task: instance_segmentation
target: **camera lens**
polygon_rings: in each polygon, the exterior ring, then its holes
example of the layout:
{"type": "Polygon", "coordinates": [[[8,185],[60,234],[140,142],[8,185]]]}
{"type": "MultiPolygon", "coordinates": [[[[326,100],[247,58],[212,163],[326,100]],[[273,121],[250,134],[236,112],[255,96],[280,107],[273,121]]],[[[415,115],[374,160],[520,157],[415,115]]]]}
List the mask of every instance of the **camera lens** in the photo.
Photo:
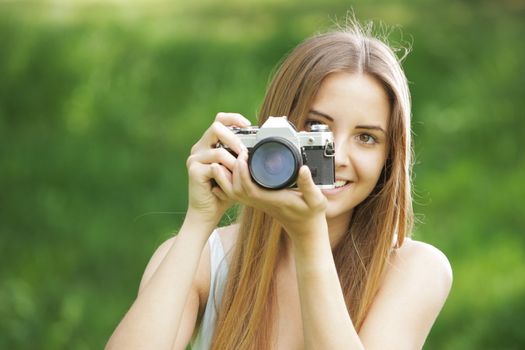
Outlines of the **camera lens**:
{"type": "Polygon", "coordinates": [[[288,187],[295,182],[297,176],[298,170],[302,164],[302,159],[299,151],[296,146],[286,139],[278,137],[270,137],[264,139],[254,147],[249,160],[249,168],[253,180],[261,186],[270,189],[279,189],[288,187]]]}

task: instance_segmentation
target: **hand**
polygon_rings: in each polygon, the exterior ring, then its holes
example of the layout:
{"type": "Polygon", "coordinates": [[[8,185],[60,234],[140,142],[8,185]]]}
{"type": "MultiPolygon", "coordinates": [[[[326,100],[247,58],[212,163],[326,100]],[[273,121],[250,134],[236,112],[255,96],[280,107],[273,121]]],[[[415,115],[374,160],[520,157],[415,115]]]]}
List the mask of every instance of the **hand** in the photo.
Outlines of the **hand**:
{"type": "Polygon", "coordinates": [[[226,210],[233,204],[233,200],[227,196],[220,187],[216,185],[218,175],[223,181],[231,181],[231,172],[237,159],[224,148],[216,148],[217,142],[221,142],[237,154],[241,154],[246,148],[237,137],[227,126],[247,127],[251,122],[238,113],[218,113],[212,125],[206,130],[201,138],[192,148],[186,163],[189,177],[189,196],[188,213],[209,224],[216,225],[226,210]]]}
{"type": "Polygon", "coordinates": [[[254,207],[267,213],[279,221],[293,241],[304,239],[310,234],[317,234],[320,228],[326,228],[326,199],[318,187],[313,182],[308,166],[302,166],[299,172],[297,181],[298,189],[266,190],[256,185],[251,179],[247,163],[248,157],[247,151],[243,151],[234,162],[231,179],[225,171],[218,171],[216,181],[227,196],[246,205],[254,207]]]}

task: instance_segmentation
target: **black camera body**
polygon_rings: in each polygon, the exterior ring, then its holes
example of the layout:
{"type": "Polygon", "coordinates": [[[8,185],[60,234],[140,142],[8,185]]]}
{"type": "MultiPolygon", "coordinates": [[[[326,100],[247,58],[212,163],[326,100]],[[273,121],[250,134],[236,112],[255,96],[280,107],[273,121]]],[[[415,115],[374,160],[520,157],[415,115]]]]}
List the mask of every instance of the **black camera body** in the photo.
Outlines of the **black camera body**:
{"type": "Polygon", "coordinates": [[[232,127],[230,128],[248,149],[249,153],[248,167],[253,181],[263,188],[276,190],[284,188],[295,188],[299,169],[303,165],[307,165],[311,172],[314,183],[322,189],[335,188],[335,150],[333,136],[326,125],[321,124],[313,125],[311,131],[303,131],[297,132],[294,126],[284,117],[269,117],[261,127],[253,126],[245,128],[232,127]]]}

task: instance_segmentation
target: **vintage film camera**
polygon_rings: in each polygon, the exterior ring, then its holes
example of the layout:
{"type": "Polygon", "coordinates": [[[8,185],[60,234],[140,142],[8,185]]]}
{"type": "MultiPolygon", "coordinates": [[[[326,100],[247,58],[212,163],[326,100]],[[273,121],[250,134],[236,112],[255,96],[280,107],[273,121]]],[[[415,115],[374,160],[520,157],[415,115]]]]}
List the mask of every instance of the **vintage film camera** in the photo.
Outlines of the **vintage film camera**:
{"type": "Polygon", "coordinates": [[[299,169],[303,165],[307,165],[311,172],[314,183],[322,189],[334,188],[335,178],[335,150],[332,131],[330,132],[327,125],[320,124],[312,125],[310,132],[304,131],[297,132],[295,127],[284,117],[271,117],[260,127],[252,126],[245,128],[229,127],[248,149],[249,153],[248,167],[253,181],[263,188],[275,190],[285,188],[295,188],[299,169]]]}

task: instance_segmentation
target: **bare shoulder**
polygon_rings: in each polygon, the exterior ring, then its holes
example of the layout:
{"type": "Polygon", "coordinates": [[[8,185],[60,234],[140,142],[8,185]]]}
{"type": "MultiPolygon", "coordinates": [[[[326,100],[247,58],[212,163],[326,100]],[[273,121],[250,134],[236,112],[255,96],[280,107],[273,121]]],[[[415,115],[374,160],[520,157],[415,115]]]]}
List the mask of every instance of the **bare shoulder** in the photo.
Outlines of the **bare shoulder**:
{"type": "MultiPolygon", "coordinates": [[[[211,266],[210,265],[210,252],[209,243],[207,242],[203,249],[193,283],[193,288],[198,292],[200,303],[199,310],[199,314],[202,313],[208,297],[210,285],[211,266]]],[[[173,245],[176,241],[177,237],[173,236],[158,246],[149,261],[144,272],[139,288],[140,293],[156,271],[173,245]]],[[[218,229],[219,236],[229,263],[231,262],[231,254],[227,254],[232,251],[238,235],[238,225],[230,225],[218,229]]]]}
{"type": "Polygon", "coordinates": [[[391,278],[403,280],[418,285],[424,283],[433,288],[428,290],[434,294],[441,294],[446,298],[451,287],[453,278],[451,265],[445,254],[435,247],[429,244],[423,242],[410,239],[406,239],[402,247],[393,251],[389,259],[386,272],[386,280],[391,278]]]}
{"type": "Polygon", "coordinates": [[[395,249],[389,258],[385,273],[385,277],[381,288],[388,291],[403,290],[407,296],[411,296],[413,305],[421,303],[418,307],[428,308],[434,310],[437,316],[449,294],[452,284],[453,278],[452,269],[449,261],[445,254],[435,247],[429,244],[423,242],[410,239],[406,239],[402,247],[395,249]]]}
{"type": "Polygon", "coordinates": [[[379,289],[373,301],[360,332],[361,340],[370,348],[386,348],[421,349],[448,296],[452,283],[452,270],[448,259],[440,250],[428,244],[410,239],[406,239],[403,246],[393,251],[387,262],[385,273],[379,289]]]}
{"type": "Polygon", "coordinates": [[[139,288],[139,294],[145,286],[149,281],[157,269],[164,259],[167,254],[169,250],[172,246],[176,238],[176,235],[164,241],[161,245],[159,245],[156,249],[150,259],[146,267],[141,280],[139,288]]]}

